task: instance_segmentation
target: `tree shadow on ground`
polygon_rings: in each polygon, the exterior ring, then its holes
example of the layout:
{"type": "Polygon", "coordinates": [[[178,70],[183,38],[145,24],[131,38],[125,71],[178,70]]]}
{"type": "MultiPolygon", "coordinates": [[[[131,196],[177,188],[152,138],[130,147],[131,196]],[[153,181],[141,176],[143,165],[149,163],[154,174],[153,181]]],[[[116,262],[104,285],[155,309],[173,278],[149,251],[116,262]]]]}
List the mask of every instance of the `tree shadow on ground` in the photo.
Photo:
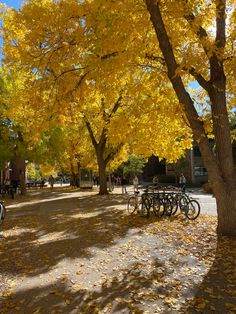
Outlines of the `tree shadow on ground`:
{"type": "Polygon", "coordinates": [[[157,308],[157,304],[163,306],[162,295],[168,295],[173,288],[172,286],[165,283],[165,275],[168,271],[163,264],[156,259],[151,270],[145,268],[138,262],[134,263],[127,268],[124,268],[121,272],[114,274],[101,284],[88,290],[79,285],[74,285],[69,281],[57,281],[52,284],[46,284],[42,287],[35,287],[31,289],[19,291],[14,297],[14,301],[10,296],[4,300],[3,309],[10,314],[15,314],[17,309],[25,309],[29,313],[82,313],[86,314],[97,313],[143,313],[148,303],[157,308]],[[17,299],[20,303],[15,303],[17,299]]]}
{"type": "MultiPolygon", "coordinates": [[[[235,240],[225,238],[221,238],[218,242],[214,263],[198,288],[195,296],[185,298],[181,295],[183,286],[178,285],[174,276],[169,276],[171,271],[166,263],[157,258],[153,260],[151,265],[145,265],[139,261],[131,263],[118,272],[114,272],[104,280],[98,284],[84,287],[76,282],[70,280],[58,279],[55,282],[38,287],[23,289],[14,296],[14,300],[11,296],[5,298],[2,313],[17,314],[16,308],[23,309],[30,313],[78,313],[86,314],[97,313],[146,313],[186,313],[202,313],[206,314],[214,313],[219,314],[226,313],[235,314],[235,286],[236,282],[235,265],[236,258],[235,251],[235,240]],[[180,306],[175,308],[174,298],[179,301],[180,306]]],[[[192,287],[185,286],[188,291],[192,287]]]]}
{"type": "MultiPolygon", "coordinates": [[[[161,249],[168,253],[168,244],[164,243],[162,248],[155,253],[156,257],[151,264],[141,262],[141,258],[134,263],[127,249],[126,253],[129,261],[120,271],[111,269],[106,276],[100,275],[104,280],[95,285],[89,285],[86,272],[82,274],[78,274],[78,278],[73,282],[72,277],[54,276],[50,277],[52,272],[63,267],[63,261],[67,260],[72,264],[79,259],[83,259],[86,266],[95,263],[94,268],[89,270],[95,276],[98,269],[96,252],[105,257],[105,253],[111,251],[114,245],[129,237],[130,232],[140,234],[155,219],[146,219],[135,215],[129,216],[125,212],[127,200],[126,196],[116,195],[101,196],[84,194],[79,196],[74,195],[63,198],[63,194],[55,192],[55,199],[44,200],[40,202],[10,209],[4,227],[6,235],[0,254],[1,266],[1,271],[13,275],[24,276],[33,282],[31,286],[19,286],[13,298],[9,296],[5,297],[2,313],[87,313],[143,313],[146,309],[153,313],[229,313],[235,313],[236,295],[235,289],[236,283],[236,241],[225,237],[218,239],[214,262],[200,286],[192,282],[184,287],[185,291],[190,292],[190,296],[185,295],[176,273],[181,271],[183,260],[171,262],[165,254],[166,264],[159,256],[161,249]],[[178,309],[174,303],[175,299],[179,303],[178,309]],[[44,279],[36,283],[41,275],[44,279]],[[21,216],[20,212],[26,213],[21,216]],[[87,285],[83,286],[85,280],[87,285]]],[[[137,237],[136,249],[141,251],[140,241],[137,237]]],[[[206,265],[208,261],[207,255],[203,255],[206,265]]],[[[158,234],[151,240],[158,241],[158,234]]],[[[77,276],[75,270],[71,276],[77,276]]],[[[198,276],[197,266],[194,270],[198,276]]],[[[209,243],[209,251],[213,249],[209,243]]],[[[202,252],[196,252],[198,256],[202,252]]]]}
{"type": "Polygon", "coordinates": [[[103,196],[93,195],[73,196],[69,198],[61,199],[56,198],[61,194],[56,194],[54,199],[52,199],[28,205],[24,205],[22,208],[14,207],[9,210],[6,220],[3,226],[6,236],[3,243],[3,249],[0,253],[1,266],[2,272],[11,274],[24,275],[29,277],[39,275],[48,272],[52,269],[61,261],[67,258],[73,259],[78,258],[90,259],[93,255],[92,248],[103,249],[110,247],[117,241],[126,236],[130,229],[138,228],[143,226],[152,222],[152,220],[136,216],[128,216],[125,210],[120,208],[121,204],[125,206],[127,199],[120,196],[103,196]]]}
{"type": "Polygon", "coordinates": [[[198,289],[198,291],[193,300],[189,305],[183,307],[183,313],[202,313],[207,314],[214,313],[218,314],[227,313],[231,314],[236,313],[236,239],[228,237],[219,237],[217,243],[214,262],[198,289]]]}

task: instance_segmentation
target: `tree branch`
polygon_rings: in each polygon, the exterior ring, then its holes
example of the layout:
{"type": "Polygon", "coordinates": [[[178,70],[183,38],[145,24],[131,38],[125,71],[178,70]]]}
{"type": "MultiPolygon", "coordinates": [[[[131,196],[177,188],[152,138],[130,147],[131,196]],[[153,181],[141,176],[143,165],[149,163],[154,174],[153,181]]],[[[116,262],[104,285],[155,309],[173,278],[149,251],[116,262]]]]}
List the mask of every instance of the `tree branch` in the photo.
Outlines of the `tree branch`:
{"type": "Polygon", "coordinates": [[[112,110],[110,115],[109,116],[109,120],[111,118],[113,114],[115,114],[119,107],[120,107],[122,100],[123,96],[119,96],[119,97],[115,103],[112,110]]]}
{"type": "Polygon", "coordinates": [[[105,162],[106,164],[113,159],[115,155],[119,152],[124,145],[123,143],[119,143],[121,144],[117,145],[117,147],[110,152],[105,159],[105,162]]]}
{"type": "Polygon", "coordinates": [[[210,87],[210,85],[208,81],[199,73],[197,72],[195,68],[192,67],[188,69],[182,68],[191,74],[197,81],[201,87],[207,91],[209,91],[210,87]]]}
{"type": "Polygon", "coordinates": [[[226,41],[225,28],[225,17],[226,5],[226,1],[224,0],[217,0],[216,3],[216,37],[215,42],[217,47],[220,48],[224,48],[225,46],[226,41]]]}
{"type": "Polygon", "coordinates": [[[88,131],[93,145],[95,149],[97,148],[98,144],[95,138],[91,125],[86,116],[84,114],[83,118],[84,120],[88,131]]]}
{"type": "Polygon", "coordinates": [[[90,69],[89,71],[83,74],[78,81],[72,91],[72,92],[76,90],[81,84],[84,79],[91,71],[90,69]]]}
{"type": "Polygon", "coordinates": [[[163,57],[156,56],[152,54],[147,53],[145,54],[145,58],[147,58],[149,60],[158,62],[165,66],[165,61],[163,57]]]}
{"type": "MultiPolygon", "coordinates": [[[[65,70],[59,74],[60,75],[55,76],[55,80],[57,80],[62,76],[65,74],[72,72],[76,72],[77,71],[86,69],[86,67],[78,67],[76,68],[65,70]]],[[[50,68],[49,71],[51,71],[50,68]]]]}
{"type": "MultiPolygon", "coordinates": [[[[199,39],[201,43],[206,55],[208,56],[209,50],[207,46],[203,41],[209,38],[207,32],[201,25],[197,25],[198,27],[196,29],[195,33],[199,39]]],[[[195,15],[191,12],[185,15],[184,16],[184,17],[188,23],[192,26],[196,23],[196,19],[195,15]]],[[[189,0],[183,0],[187,6],[188,1],[189,0]]],[[[195,29],[194,27],[193,29],[195,29]]]]}
{"type": "Polygon", "coordinates": [[[117,56],[118,54],[117,50],[116,52],[112,52],[102,56],[100,56],[101,60],[105,60],[110,58],[113,57],[117,56]]]}
{"type": "MultiPolygon", "coordinates": [[[[177,97],[180,103],[183,104],[186,114],[188,120],[190,124],[193,131],[194,138],[199,145],[206,166],[211,177],[217,180],[221,175],[214,156],[211,150],[207,136],[202,123],[199,119],[199,117],[195,107],[194,108],[194,103],[189,94],[186,90],[182,79],[180,75],[176,75],[177,71],[178,65],[175,58],[173,48],[167,33],[162,16],[159,5],[159,1],[153,0],[146,0],[147,8],[150,14],[151,20],[155,29],[156,34],[159,44],[161,50],[168,70],[168,76],[171,83],[175,91],[177,97]]],[[[201,35],[202,30],[200,30],[199,36],[204,36],[205,32],[201,35]]]]}

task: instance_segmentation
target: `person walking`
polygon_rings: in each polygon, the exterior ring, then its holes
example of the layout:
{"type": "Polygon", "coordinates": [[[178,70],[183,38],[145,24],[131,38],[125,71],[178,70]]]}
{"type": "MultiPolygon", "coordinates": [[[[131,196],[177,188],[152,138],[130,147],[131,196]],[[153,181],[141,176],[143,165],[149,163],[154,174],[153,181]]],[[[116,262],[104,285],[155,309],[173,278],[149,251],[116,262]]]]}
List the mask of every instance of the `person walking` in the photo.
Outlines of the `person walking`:
{"type": "Polygon", "coordinates": [[[48,179],[51,189],[53,189],[54,183],[54,179],[52,175],[49,177],[49,181],[48,179]]]}
{"type": "Polygon", "coordinates": [[[180,176],[179,181],[179,185],[183,193],[185,193],[186,185],[186,179],[184,175],[183,176],[183,172],[180,176]]]}
{"type": "Polygon", "coordinates": [[[158,188],[158,184],[159,180],[157,176],[154,176],[153,179],[152,183],[153,181],[153,190],[156,190],[158,188]]]}
{"type": "Polygon", "coordinates": [[[138,191],[138,189],[139,181],[137,176],[136,176],[133,178],[134,192],[137,191],[138,191]]]}
{"type": "Polygon", "coordinates": [[[127,181],[125,177],[122,177],[121,179],[122,193],[123,194],[127,194],[127,181]]]}
{"type": "Polygon", "coordinates": [[[7,177],[4,182],[6,194],[9,194],[10,190],[10,179],[7,177]]]}

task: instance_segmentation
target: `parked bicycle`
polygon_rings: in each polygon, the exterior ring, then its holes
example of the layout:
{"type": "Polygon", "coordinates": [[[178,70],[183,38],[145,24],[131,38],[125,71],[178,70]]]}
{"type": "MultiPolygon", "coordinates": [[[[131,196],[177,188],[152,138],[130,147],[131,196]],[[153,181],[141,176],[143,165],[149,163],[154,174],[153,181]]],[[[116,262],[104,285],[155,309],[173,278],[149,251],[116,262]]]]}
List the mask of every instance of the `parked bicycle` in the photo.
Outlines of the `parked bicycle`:
{"type": "Polygon", "coordinates": [[[135,192],[135,194],[129,198],[128,203],[128,212],[132,214],[136,212],[143,216],[149,217],[152,211],[155,215],[159,217],[175,215],[178,210],[186,216],[189,220],[195,220],[199,216],[200,212],[200,205],[198,201],[189,196],[189,194],[181,192],[175,187],[169,186],[167,187],[159,187],[158,189],[148,188],[145,189],[143,194],[140,195],[140,192],[135,192]]]}
{"type": "Polygon", "coordinates": [[[174,192],[171,192],[171,196],[174,200],[177,205],[173,211],[172,210],[172,215],[174,215],[177,211],[179,207],[180,211],[180,212],[184,214],[188,219],[193,220],[197,218],[200,214],[200,206],[199,202],[191,197],[190,197],[189,193],[177,191],[179,192],[172,191],[174,192]]]}
{"type": "Polygon", "coordinates": [[[165,216],[175,215],[178,210],[185,215],[188,219],[193,220],[199,216],[200,212],[200,205],[197,200],[191,198],[189,194],[181,192],[178,188],[171,186],[165,187],[160,187],[148,195],[151,195],[151,207],[153,208],[153,212],[160,217],[165,216]]]}
{"type": "Polygon", "coordinates": [[[151,207],[155,215],[159,217],[165,216],[169,216],[172,214],[172,210],[173,208],[171,202],[170,198],[169,200],[169,195],[161,191],[152,191],[148,193],[151,200],[151,207]]]}
{"type": "Polygon", "coordinates": [[[135,194],[130,197],[129,196],[128,202],[127,209],[130,214],[138,213],[142,216],[144,216],[148,218],[150,214],[150,201],[146,193],[140,194],[140,192],[139,191],[135,191],[134,193],[135,194]]]}
{"type": "Polygon", "coordinates": [[[183,198],[182,201],[182,203],[179,208],[180,208],[180,210],[188,219],[193,220],[194,220],[199,216],[200,212],[200,205],[198,201],[190,198],[191,199],[188,199],[183,202],[183,198]]]}

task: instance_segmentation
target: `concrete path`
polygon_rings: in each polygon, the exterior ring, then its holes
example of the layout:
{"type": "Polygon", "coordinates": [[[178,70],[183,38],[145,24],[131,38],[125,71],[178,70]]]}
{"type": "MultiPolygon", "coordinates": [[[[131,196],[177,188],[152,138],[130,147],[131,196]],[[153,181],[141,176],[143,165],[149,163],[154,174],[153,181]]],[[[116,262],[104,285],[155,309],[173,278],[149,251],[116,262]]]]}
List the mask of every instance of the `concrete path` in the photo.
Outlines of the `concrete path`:
{"type": "Polygon", "coordinates": [[[191,197],[195,199],[200,203],[201,209],[201,213],[206,214],[213,216],[215,216],[217,215],[216,204],[216,200],[213,196],[212,194],[207,194],[201,190],[197,189],[193,189],[192,192],[189,193],[191,197]]]}

